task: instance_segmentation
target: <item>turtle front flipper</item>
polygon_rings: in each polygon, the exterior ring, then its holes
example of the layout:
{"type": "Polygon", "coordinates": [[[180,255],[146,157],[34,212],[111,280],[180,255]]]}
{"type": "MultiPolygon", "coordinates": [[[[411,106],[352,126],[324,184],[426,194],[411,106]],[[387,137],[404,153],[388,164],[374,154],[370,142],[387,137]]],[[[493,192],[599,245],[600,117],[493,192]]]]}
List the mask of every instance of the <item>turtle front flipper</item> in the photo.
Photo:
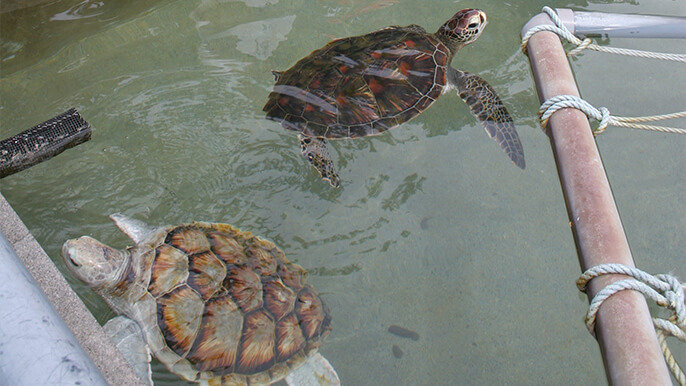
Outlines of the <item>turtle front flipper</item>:
{"type": "Polygon", "coordinates": [[[325,139],[321,138],[298,135],[301,146],[301,152],[308,161],[312,167],[314,167],[320,175],[323,180],[328,181],[331,186],[335,188],[340,187],[340,179],[336,172],[334,163],[329,154],[327,143],[325,139]]]}
{"type": "Polygon", "coordinates": [[[112,221],[116,224],[118,228],[136,243],[140,243],[153,234],[157,230],[154,228],[149,226],[143,222],[129,217],[120,213],[114,213],[109,216],[112,221]]]}
{"type": "Polygon", "coordinates": [[[149,347],[144,340],[143,333],[138,324],[133,320],[123,316],[117,316],[106,323],[103,327],[105,333],[109,339],[123,355],[126,360],[135,371],[141,380],[147,385],[153,385],[151,374],[151,353],[149,347]]]}
{"type": "Polygon", "coordinates": [[[518,167],[525,169],[525,162],[523,148],[512,119],[505,106],[492,87],[482,78],[473,74],[449,68],[448,77],[450,85],[458,90],[458,94],[467,105],[483,126],[490,137],[496,141],[518,167]]]}

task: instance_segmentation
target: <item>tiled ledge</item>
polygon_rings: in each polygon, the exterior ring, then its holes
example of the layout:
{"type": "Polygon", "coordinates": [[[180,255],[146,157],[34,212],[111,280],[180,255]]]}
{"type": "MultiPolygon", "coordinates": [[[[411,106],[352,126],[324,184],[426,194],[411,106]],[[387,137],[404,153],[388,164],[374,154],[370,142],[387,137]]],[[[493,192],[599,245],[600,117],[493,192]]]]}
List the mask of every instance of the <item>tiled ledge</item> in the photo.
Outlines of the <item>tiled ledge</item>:
{"type": "Polygon", "coordinates": [[[120,353],[107,339],[101,327],[41,247],[3,196],[0,193],[0,230],[12,246],[18,257],[24,264],[50,302],[65,322],[105,379],[111,385],[143,385],[120,353]]]}

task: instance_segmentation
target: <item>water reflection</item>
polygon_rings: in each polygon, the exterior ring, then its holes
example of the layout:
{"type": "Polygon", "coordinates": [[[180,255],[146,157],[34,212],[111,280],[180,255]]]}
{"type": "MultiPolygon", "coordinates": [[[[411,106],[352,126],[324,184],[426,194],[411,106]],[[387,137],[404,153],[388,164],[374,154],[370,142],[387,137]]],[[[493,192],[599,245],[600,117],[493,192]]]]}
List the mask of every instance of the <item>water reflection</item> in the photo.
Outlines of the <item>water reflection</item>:
{"type": "MultiPolygon", "coordinates": [[[[264,60],[270,57],[281,41],[285,40],[291,29],[296,15],[287,16],[243,24],[236,26],[226,31],[226,35],[234,35],[238,37],[236,48],[243,53],[253,56],[260,60],[264,60]]],[[[225,35],[223,34],[213,36],[213,38],[220,38],[225,35]]]]}
{"type": "Polygon", "coordinates": [[[80,3],[62,12],[56,14],[50,18],[50,21],[61,21],[74,20],[95,17],[103,14],[106,12],[100,9],[105,3],[102,1],[95,1],[85,0],[80,3]]]}
{"type": "Polygon", "coordinates": [[[0,42],[0,57],[2,61],[2,75],[6,76],[16,71],[30,66],[52,56],[61,49],[71,44],[65,42],[75,42],[98,33],[113,25],[131,20],[154,9],[160,1],[147,1],[143,2],[131,0],[113,1],[68,0],[64,1],[44,1],[32,6],[30,2],[14,2],[6,1],[0,2],[0,42]]]}

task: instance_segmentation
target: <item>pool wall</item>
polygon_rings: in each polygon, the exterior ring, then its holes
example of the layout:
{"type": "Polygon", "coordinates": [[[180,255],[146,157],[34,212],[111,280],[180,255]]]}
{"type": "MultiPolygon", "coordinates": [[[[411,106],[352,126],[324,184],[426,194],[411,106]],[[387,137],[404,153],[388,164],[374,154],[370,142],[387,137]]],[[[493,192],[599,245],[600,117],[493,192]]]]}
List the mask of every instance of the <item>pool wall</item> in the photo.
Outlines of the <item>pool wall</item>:
{"type": "Polygon", "coordinates": [[[0,374],[23,384],[38,382],[57,385],[68,384],[103,384],[103,380],[112,385],[143,385],[118,350],[107,339],[101,327],[32,235],[4,197],[0,193],[0,232],[5,236],[0,238],[0,260],[8,259],[3,274],[13,275],[0,289],[0,320],[2,324],[0,336],[4,336],[0,345],[0,374]],[[15,252],[20,261],[9,265],[14,259],[15,252]],[[24,275],[28,271],[34,280],[24,275]],[[71,330],[73,336],[66,330],[65,325],[71,330]],[[46,304],[46,298],[52,306],[46,304]],[[78,343],[74,344],[74,336],[78,343]]]}

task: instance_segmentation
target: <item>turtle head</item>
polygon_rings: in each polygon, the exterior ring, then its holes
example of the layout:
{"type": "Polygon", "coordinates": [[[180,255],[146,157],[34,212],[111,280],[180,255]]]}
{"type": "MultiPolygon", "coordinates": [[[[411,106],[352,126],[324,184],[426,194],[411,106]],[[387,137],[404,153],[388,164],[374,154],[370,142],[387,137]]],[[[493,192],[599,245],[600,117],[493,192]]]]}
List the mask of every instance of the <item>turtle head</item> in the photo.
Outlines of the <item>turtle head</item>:
{"type": "Polygon", "coordinates": [[[79,238],[66,241],[62,248],[62,255],[69,270],[78,278],[89,286],[99,291],[108,292],[115,288],[117,284],[121,281],[124,272],[129,262],[129,252],[123,251],[112,248],[88,236],[84,236],[79,238]]]}
{"type": "Polygon", "coordinates": [[[483,31],[487,23],[486,13],[477,9],[463,9],[455,14],[455,15],[439,28],[436,34],[442,42],[448,46],[453,54],[462,47],[475,41],[483,31]]]}

